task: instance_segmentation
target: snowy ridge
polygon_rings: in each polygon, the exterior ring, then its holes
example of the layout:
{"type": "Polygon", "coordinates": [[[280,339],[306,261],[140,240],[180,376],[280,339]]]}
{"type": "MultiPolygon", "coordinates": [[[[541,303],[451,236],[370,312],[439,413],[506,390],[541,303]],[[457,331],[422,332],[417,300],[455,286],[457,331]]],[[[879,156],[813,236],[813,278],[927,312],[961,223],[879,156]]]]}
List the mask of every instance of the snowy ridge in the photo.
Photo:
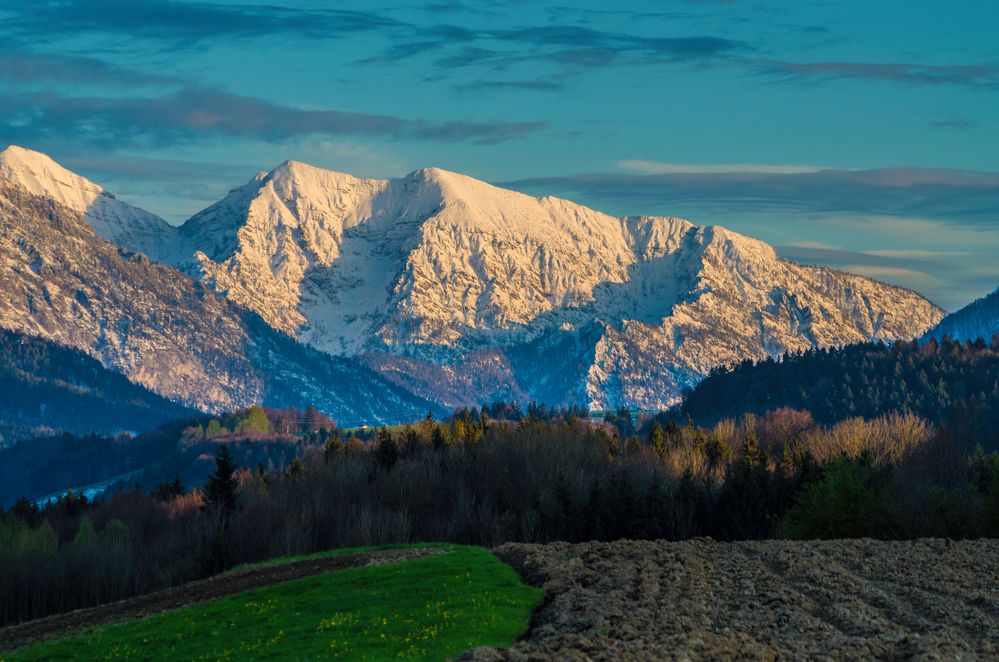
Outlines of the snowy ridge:
{"type": "Polygon", "coordinates": [[[311,403],[346,424],[400,422],[423,416],[431,405],[350,359],[334,357],[300,344],[175,269],[101,240],[82,214],[46,198],[34,195],[18,184],[0,179],[0,320],[1,327],[49,339],[83,351],[158,394],[193,407],[213,411],[231,410],[255,403],[301,407],[311,403]]]}
{"type": "Polygon", "coordinates": [[[62,167],[45,154],[15,146],[10,146],[0,153],[0,179],[19,185],[31,194],[46,197],[72,210],[83,214],[85,219],[103,239],[161,261],[172,262],[180,258],[176,229],[158,216],[118,200],[100,186],[62,167]]]}
{"type": "Polygon", "coordinates": [[[275,326],[327,352],[361,356],[382,373],[423,394],[458,405],[453,383],[468,384],[465,402],[512,394],[563,402],[584,400],[589,406],[667,406],[716,365],[813,347],[837,345],[868,339],[912,338],[936,322],[943,313],[919,295],[865,278],[782,261],[768,244],[718,227],[698,227],[683,219],[644,216],[616,218],[557,197],[532,197],[432,167],[396,180],[366,180],[288,161],[187,222],[182,231],[201,245],[197,274],[239,304],[251,308],[275,326]]]}
{"type": "Polygon", "coordinates": [[[176,254],[165,259],[240,306],[256,312],[274,328],[330,354],[357,357],[399,385],[447,405],[481,402],[494,397],[535,398],[549,402],[581,402],[599,408],[627,405],[652,408],[670,405],[714,366],[818,346],[834,346],[867,339],[916,338],[940,320],[943,312],[914,292],[830,269],[802,266],[780,259],[770,245],[728,230],[668,217],[614,217],[560,198],[528,196],[438,168],[421,169],[399,179],[365,179],[289,161],[234,190],[174,231],[176,254]]]}

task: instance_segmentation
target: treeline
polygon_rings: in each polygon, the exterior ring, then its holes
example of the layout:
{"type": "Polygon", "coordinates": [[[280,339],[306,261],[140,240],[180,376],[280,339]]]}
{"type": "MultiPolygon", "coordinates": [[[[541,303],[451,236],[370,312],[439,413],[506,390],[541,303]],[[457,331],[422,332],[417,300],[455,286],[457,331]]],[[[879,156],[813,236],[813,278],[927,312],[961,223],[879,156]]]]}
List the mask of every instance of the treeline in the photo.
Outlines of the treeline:
{"type": "Polygon", "coordinates": [[[274,408],[255,405],[245,409],[198,421],[184,430],[182,441],[188,443],[209,440],[258,439],[288,439],[303,437],[315,441],[320,440],[325,441],[325,436],[318,433],[335,429],[337,424],[329,417],[310,405],[303,410],[295,408],[274,408]]]}
{"type": "Polygon", "coordinates": [[[0,447],[37,434],[45,430],[65,430],[78,433],[113,433],[123,430],[141,431],[150,429],[174,419],[192,415],[194,411],[171,402],[131,382],[122,375],[105,368],[95,359],[80,351],[40,338],[0,329],[0,422],[0,447]]]}
{"type": "Polygon", "coordinates": [[[873,418],[895,411],[911,412],[930,421],[952,427],[957,435],[978,440],[990,448],[999,448],[999,345],[991,345],[982,340],[963,343],[945,339],[939,342],[931,340],[924,343],[900,342],[893,345],[866,343],[835,349],[818,349],[753,363],[748,361],[729,369],[716,369],[687,395],[679,413],[703,422],[710,422],[750,412],[759,414],[783,407],[810,410],[818,421],[828,424],[851,417],[873,418]]]}
{"type": "Polygon", "coordinates": [[[323,444],[302,445],[299,455],[276,470],[240,463],[232,445],[216,444],[215,473],[205,488],[185,493],[183,483],[164,482],[151,490],[126,490],[93,504],[71,495],[40,510],[23,499],[0,518],[0,624],[120,599],[204,576],[236,564],[345,546],[418,541],[447,541],[491,546],[506,541],[539,542],[711,536],[717,539],[868,536],[886,538],[937,536],[953,538],[999,535],[999,459],[912,415],[893,415],[869,421],[850,419],[831,426],[818,425],[808,412],[783,410],[706,427],[656,421],[645,436],[617,437],[605,424],[579,420],[544,422],[526,418],[517,423],[467,415],[376,432],[369,442],[332,432],[323,444]]]}

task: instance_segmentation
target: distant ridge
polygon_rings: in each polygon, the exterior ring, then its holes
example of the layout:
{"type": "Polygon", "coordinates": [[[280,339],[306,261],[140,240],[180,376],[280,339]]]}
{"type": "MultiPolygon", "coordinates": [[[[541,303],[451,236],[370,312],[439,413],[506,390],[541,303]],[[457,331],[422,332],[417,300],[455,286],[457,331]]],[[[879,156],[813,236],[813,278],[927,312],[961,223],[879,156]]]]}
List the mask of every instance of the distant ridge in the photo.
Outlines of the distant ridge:
{"type": "Polygon", "coordinates": [[[172,402],[130,381],[121,374],[107,369],[87,354],[37,337],[0,329],[0,438],[0,446],[51,431],[66,431],[81,434],[91,433],[114,434],[125,431],[140,432],[151,429],[170,420],[197,415],[196,411],[172,402]]]}
{"type": "Polygon", "coordinates": [[[980,338],[989,344],[999,333],[999,287],[992,293],[973,302],[961,309],[946,316],[924,336],[924,339],[933,338],[939,340],[946,336],[961,341],[974,341],[980,338]]]}

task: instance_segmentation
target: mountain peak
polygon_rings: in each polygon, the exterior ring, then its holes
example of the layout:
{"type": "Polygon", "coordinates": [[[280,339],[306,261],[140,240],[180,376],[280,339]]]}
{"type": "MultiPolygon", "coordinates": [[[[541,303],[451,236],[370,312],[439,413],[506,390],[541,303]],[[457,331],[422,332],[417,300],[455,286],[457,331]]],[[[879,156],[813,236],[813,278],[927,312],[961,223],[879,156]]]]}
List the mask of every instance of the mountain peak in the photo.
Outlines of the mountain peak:
{"type": "Polygon", "coordinates": [[[0,153],[0,177],[18,184],[32,194],[47,197],[78,212],[86,212],[98,196],[109,196],[102,187],[79,175],[63,167],[46,154],[15,145],[11,145],[0,153]]]}
{"type": "Polygon", "coordinates": [[[173,259],[178,247],[175,229],[158,216],[118,200],[101,186],[65,168],[46,154],[11,144],[0,155],[0,179],[19,185],[32,194],[47,198],[82,215],[85,221],[105,240],[145,254],[155,259],[166,261],[173,259]]]}

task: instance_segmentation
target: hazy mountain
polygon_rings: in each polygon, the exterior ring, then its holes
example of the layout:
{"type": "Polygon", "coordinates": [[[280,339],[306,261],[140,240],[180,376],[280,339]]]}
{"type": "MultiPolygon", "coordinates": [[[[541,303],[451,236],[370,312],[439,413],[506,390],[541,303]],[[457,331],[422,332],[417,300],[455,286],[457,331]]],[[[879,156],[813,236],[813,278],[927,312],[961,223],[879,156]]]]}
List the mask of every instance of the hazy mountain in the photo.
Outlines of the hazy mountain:
{"type": "Polygon", "coordinates": [[[973,302],[961,309],[948,315],[944,318],[926,334],[925,338],[933,338],[940,339],[946,336],[962,341],[974,341],[980,338],[989,344],[999,331],[999,288],[992,293],[973,302]]]}
{"type": "Polygon", "coordinates": [[[0,268],[3,272],[3,286],[0,290],[0,327],[36,335],[82,350],[154,392],[187,405],[210,410],[231,409],[254,403],[299,407],[311,403],[343,421],[394,421],[425,414],[428,405],[352,360],[333,357],[300,344],[175,269],[117,247],[101,239],[87,223],[93,219],[47,198],[32,194],[18,184],[0,178],[0,268]]]}

